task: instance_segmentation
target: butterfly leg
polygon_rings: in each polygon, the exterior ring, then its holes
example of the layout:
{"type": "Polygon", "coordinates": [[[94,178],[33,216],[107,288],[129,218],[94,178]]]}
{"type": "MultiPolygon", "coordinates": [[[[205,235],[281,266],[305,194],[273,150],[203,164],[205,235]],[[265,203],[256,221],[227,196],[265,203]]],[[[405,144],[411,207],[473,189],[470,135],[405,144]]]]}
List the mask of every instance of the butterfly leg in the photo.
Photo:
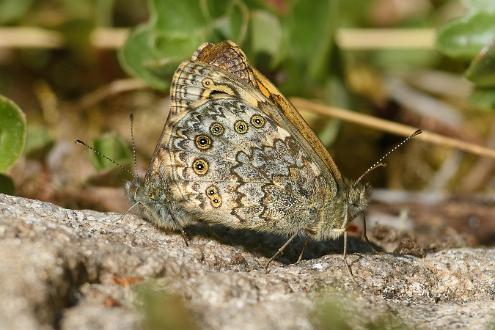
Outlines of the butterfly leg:
{"type": "Polygon", "coordinates": [[[357,283],[357,282],[355,279],[350,266],[347,261],[347,244],[348,246],[347,239],[347,233],[348,232],[344,231],[343,236],[344,243],[343,252],[343,260],[349,274],[352,280],[357,283]]]}
{"type": "Polygon", "coordinates": [[[282,254],[285,249],[290,243],[298,234],[298,232],[296,232],[280,247],[277,251],[268,261],[265,266],[265,270],[268,270],[268,268],[271,262],[278,256],[282,254]]]}
{"type": "Polygon", "coordinates": [[[184,241],[186,246],[188,247],[189,245],[189,239],[186,232],[185,231],[183,227],[179,227],[181,228],[179,229],[182,237],[184,241]]]}
{"type": "Polygon", "coordinates": [[[121,216],[122,221],[125,221],[128,215],[132,209],[140,204],[141,203],[137,202],[132,205],[132,206],[128,208],[126,212],[122,214],[122,218],[121,216]]]}
{"type": "Polygon", "coordinates": [[[309,238],[308,238],[304,241],[302,249],[296,263],[299,263],[302,259],[305,249],[309,241],[309,238]]]}
{"type": "Polygon", "coordinates": [[[374,252],[378,252],[377,251],[369,240],[367,236],[367,233],[366,220],[364,212],[363,212],[361,216],[362,216],[363,229],[363,233],[362,237],[367,244],[371,247],[374,252]]]}
{"type": "Polygon", "coordinates": [[[189,239],[185,230],[184,229],[184,228],[176,218],[171,214],[173,213],[169,213],[170,216],[172,220],[178,228],[178,229],[180,232],[186,246],[188,247],[189,245],[189,239]]]}

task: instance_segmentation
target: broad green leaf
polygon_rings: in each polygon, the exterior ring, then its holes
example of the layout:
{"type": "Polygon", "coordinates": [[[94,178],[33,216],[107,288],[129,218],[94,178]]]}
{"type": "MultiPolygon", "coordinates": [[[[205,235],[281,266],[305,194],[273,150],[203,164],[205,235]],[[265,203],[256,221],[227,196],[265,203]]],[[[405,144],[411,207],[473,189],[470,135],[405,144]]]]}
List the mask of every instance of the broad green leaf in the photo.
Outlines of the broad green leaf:
{"type": "Polygon", "coordinates": [[[89,150],[91,157],[91,161],[97,170],[101,170],[117,166],[106,158],[107,157],[119,164],[124,165],[132,163],[132,154],[126,142],[119,136],[115,134],[109,133],[101,136],[93,141],[93,147],[95,151],[89,150]]]}
{"type": "Polygon", "coordinates": [[[495,109],[495,88],[477,88],[472,93],[469,98],[469,102],[475,107],[480,110],[485,111],[489,111],[493,112],[495,109]]]}
{"type": "Polygon", "coordinates": [[[119,51],[118,56],[120,62],[124,69],[130,74],[141,78],[150,86],[157,89],[164,90],[168,88],[169,84],[169,79],[164,72],[163,67],[169,65],[171,61],[167,63],[166,60],[160,58],[160,55],[152,48],[152,44],[150,33],[150,28],[147,26],[142,26],[132,32],[123,46],[119,51]]]}
{"type": "Polygon", "coordinates": [[[235,42],[239,44],[243,44],[247,32],[249,20],[249,10],[244,3],[240,0],[233,0],[227,12],[228,22],[228,33],[226,34],[226,38],[235,42]]]}
{"type": "Polygon", "coordinates": [[[289,55],[298,65],[301,71],[305,73],[311,79],[318,79],[323,76],[327,75],[332,43],[334,39],[338,16],[337,13],[338,8],[337,1],[333,0],[310,1],[300,0],[294,0],[290,12],[285,25],[285,53],[289,55]]]}
{"type": "Polygon", "coordinates": [[[149,5],[151,17],[151,23],[156,30],[165,33],[172,33],[187,34],[191,33],[195,34],[199,30],[205,29],[207,23],[200,5],[200,0],[150,0],[149,5]]]}
{"type": "Polygon", "coordinates": [[[209,20],[213,20],[220,17],[225,16],[226,11],[228,7],[231,2],[231,0],[204,0],[202,1],[206,4],[200,8],[203,9],[203,15],[209,20]]]}
{"type": "Polygon", "coordinates": [[[190,57],[200,44],[204,43],[205,36],[201,34],[172,34],[159,32],[154,34],[152,40],[153,45],[152,49],[155,54],[163,64],[162,68],[166,69],[166,72],[171,73],[177,68],[178,64],[185,59],[190,57]]]}
{"type": "Polygon", "coordinates": [[[269,54],[273,58],[275,58],[280,50],[282,41],[282,29],[278,18],[269,12],[262,10],[257,10],[252,12],[251,19],[251,48],[254,54],[265,52],[269,54]]]}
{"type": "Polygon", "coordinates": [[[14,195],[15,193],[15,185],[12,179],[8,176],[0,173],[0,193],[6,194],[9,195],[14,195]]]}
{"type": "Polygon", "coordinates": [[[240,45],[244,44],[249,24],[249,9],[242,0],[207,0],[208,5],[207,16],[209,20],[208,25],[209,23],[208,40],[210,41],[231,40],[240,45]]]}
{"type": "Polygon", "coordinates": [[[10,100],[0,95],[0,173],[6,170],[18,159],[22,152],[24,147],[26,136],[26,122],[24,114],[16,104],[10,100]]]}
{"type": "Polygon", "coordinates": [[[182,1],[168,0],[150,0],[149,4],[151,17],[149,23],[139,27],[133,31],[122,48],[119,52],[119,60],[126,71],[141,78],[152,87],[159,89],[164,89],[168,88],[171,74],[179,63],[191,55],[201,43],[205,42],[211,33],[211,29],[205,17],[205,7],[200,5],[200,0],[186,0],[182,1]]]}
{"type": "Polygon", "coordinates": [[[476,86],[481,87],[495,87],[495,42],[492,43],[484,47],[471,63],[466,73],[466,77],[473,82],[476,86]]]}
{"type": "Polygon", "coordinates": [[[464,6],[465,7],[469,10],[471,14],[474,14],[478,12],[495,12],[495,1],[491,0],[463,0],[462,2],[464,6]]]}
{"type": "Polygon", "coordinates": [[[0,0],[0,25],[12,22],[20,18],[28,11],[32,4],[34,0],[0,0]]]}
{"type": "Polygon", "coordinates": [[[471,59],[486,45],[492,42],[495,38],[495,13],[487,13],[483,12],[474,15],[453,20],[441,28],[438,32],[436,46],[438,50],[447,55],[455,58],[466,59],[471,59]]]}

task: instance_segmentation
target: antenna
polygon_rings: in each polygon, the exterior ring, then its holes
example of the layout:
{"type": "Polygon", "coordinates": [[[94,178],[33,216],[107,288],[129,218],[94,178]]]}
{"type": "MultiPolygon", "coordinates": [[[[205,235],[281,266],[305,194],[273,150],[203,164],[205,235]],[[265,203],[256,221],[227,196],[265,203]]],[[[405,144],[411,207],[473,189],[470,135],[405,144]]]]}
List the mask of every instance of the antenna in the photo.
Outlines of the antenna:
{"type": "Polygon", "coordinates": [[[418,129],[410,135],[390,150],[385,154],[376,162],[371,166],[355,181],[354,186],[358,184],[364,177],[372,171],[379,167],[386,166],[386,164],[382,162],[385,159],[392,153],[396,151],[396,150],[416,136],[422,133],[422,129],[418,129]]]}
{"type": "Polygon", "coordinates": [[[112,163],[120,168],[120,169],[134,177],[134,174],[132,173],[126,168],[125,167],[114,160],[103,154],[94,148],[85,143],[84,141],[77,139],[76,142],[84,146],[95,153],[97,155],[106,159],[112,163]]]}
{"type": "Polygon", "coordinates": [[[133,164],[133,177],[136,178],[138,177],[137,172],[137,160],[135,143],[134,134],[134,128],[133,130],[134,124],[134,117],[133,113],[130,113],[129,118],[130,122],[131,142],[132,146],[133,164]]]}

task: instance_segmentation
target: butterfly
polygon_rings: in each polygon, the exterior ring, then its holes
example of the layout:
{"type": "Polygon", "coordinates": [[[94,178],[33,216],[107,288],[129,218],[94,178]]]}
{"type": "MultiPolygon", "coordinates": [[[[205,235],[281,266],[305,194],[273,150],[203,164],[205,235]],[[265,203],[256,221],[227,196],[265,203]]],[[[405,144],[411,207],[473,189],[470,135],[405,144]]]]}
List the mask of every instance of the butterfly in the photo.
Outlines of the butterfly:
{"type": "Polygon", "coordinates": [[[369,187],[359,179],[354,182],[344,180],[331,156],[298,112],[271,82],[249,64],[246,56],[237,45],[229,41],[202,44],[189,60],[180,64],[173,77],[170,91],[171,105],[168,117],[143,180],[137,177],[125,185],[130,201],[141,206],[147,219],[158,226],[183,232],[185,227],[199,221],[239,229],[247,229],[283,235],[288,238],[286,242],[269,261],[266,266],[298,235],[317,240],[336,238],[344,234],[344,260],[346,252],[347,228],[353,218],[364,215],[368,202],[369,187]]]}

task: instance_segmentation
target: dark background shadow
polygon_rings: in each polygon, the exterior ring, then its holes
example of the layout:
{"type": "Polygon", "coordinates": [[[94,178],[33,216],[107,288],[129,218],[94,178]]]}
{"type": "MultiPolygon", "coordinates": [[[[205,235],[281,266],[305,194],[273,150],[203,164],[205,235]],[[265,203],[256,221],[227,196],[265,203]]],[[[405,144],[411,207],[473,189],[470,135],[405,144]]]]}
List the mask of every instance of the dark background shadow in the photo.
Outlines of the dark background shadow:
{"type": "MultiPolygon", "coordinates": [[[[239,246],[248,252],[269,258],[273,256],[282,245],[287,241],[288,237],[276,234],[245,229],[236,229],[230,228],[220,225],[210,225],[198,223],[187,227],[186,232],[190,239],[197,236],[215,240],[220,243],[233,246],[239,246]]],[[[342,255],[343,251],[343,238],[342,236],[334,240],[324,240],[320,241],[309,239],[303,254],[303,260],[317,258],[329,254],[337,254],[342,255]]],[[[276,258],[276,260],[285,264],[290,264],[296,262],[302,250],[306,237],[302,236],[298,236],[291,242],[282,255],[276,258]]],[[[373,253],[376,251],[382,251],[381,247],[374,244],[370,245],[360,238],[356,237],[348,236],[348,254],[358,253],[362,254],[373,253]]]]}

